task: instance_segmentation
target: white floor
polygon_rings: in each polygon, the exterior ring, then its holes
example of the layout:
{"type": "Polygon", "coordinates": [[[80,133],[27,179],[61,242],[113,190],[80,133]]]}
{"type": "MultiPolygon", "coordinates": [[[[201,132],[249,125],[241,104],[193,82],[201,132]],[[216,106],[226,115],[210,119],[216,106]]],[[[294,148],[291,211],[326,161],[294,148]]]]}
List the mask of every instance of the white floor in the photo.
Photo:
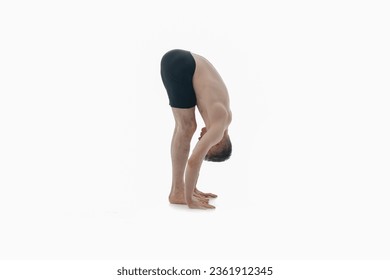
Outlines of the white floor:
{"type": "MultiPolygon", "coordinates": [[[[195,11],[188,16],[165,9],[175,1],[155,2],[156,8],[150,11],[146,3],[135,7],[130,4],[99,4],[83,1],[60,7],[26,3],[25,9],[7,3],[0,11],[0,16],[11,28],[0,27],[3,41],[1,45],[0,122],[0,258],[7,259],[287,259],[390,259],[389,194],[390,123],[389,66],[388,9],[384,2],[374,1],[376,5],[338,1],[318,6],[307,3],[259,4],[261,9],[254,7],[255,2],[237,7],[224,2],[225,12],[221,14],[219,5],[213,3],[205,12],[201,3],[193,9],[203,13],[201,24],[195,11]],[[233,155],[230,161],[220,164],[204,163],[199,181],[199,189],[218,193],[215,211],[198,211],[168,204],[167,198],[170,186],[170,165],[169,150],[173,121],[165,92],[159,76],[159,58],[170,48],[184,48],[203,55],[215,65],[229,88],[234,119],[230,131],[233,144],[233,155]],[[231,21],[233,15],[239,16],[241,20],[231,21]]],[[[199,118],[198,131],[203,126],[199,118]]]]}

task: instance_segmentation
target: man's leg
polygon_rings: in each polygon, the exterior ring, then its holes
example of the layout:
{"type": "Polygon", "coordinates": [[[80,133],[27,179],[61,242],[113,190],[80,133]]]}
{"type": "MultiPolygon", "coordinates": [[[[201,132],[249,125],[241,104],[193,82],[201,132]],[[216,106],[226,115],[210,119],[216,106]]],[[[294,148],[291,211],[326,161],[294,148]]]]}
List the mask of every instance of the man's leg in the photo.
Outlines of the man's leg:
{"type": "Polygon", "coordinates": [[[192,137],[196,130],[195,107],[187,109],[172,108],[173,113],[175,120],[175,128],[171,144],[172,173],[172,186],[171,191],[169,197],[169,202],[176,204],[186,204],[184,196],[184,174],[189,154],[191,141],[192,137]]]}

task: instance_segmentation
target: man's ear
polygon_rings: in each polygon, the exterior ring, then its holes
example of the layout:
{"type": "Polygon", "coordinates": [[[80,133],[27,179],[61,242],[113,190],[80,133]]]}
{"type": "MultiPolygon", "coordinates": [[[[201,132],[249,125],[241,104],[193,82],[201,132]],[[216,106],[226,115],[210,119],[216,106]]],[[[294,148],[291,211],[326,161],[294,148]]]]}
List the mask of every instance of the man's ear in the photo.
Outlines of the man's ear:
{"type": "Polygon", "coordinates": [[[199,140],[204,136],[207,131],[206,127],[203,127],[201,130],[201,134],[199,138],[197,139],[199,140]]]}

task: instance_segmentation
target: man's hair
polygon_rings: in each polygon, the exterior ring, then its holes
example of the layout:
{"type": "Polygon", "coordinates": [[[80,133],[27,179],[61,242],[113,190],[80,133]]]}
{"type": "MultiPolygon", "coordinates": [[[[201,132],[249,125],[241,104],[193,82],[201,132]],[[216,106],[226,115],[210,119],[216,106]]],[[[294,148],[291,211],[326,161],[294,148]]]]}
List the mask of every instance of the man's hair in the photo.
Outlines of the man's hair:
{"type": "Polygon", "coordinates": [[[217,162],[222,162],[230,158],[230,157],[232,153],[232,145],[229,137],[227,140],[224,144],[223,148],[221,149],[219,153],[214,154],[210,155],[206,155],[205,159],[206,161],[217,162]]]}

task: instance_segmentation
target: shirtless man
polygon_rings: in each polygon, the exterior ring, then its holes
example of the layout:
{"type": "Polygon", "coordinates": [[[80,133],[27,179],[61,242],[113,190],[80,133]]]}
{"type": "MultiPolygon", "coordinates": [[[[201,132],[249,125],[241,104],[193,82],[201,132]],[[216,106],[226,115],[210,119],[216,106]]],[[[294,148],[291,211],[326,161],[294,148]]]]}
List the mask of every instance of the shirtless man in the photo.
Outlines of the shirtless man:
{"type": "Polygon", "coordinates": [[[177,204],[187,204],[189,208],[206,209],[216,208],[209,204],[209,198],[216,198],[216,195],[199,191],[196,186],[200,170],[203,160],[220,162],[230,158],[232,147],[228,133],[228,127],[232,119],[229,103],[228,91],[221,77],[211,63],[201,56],[184,50],[175,49],[166,53],[161,60],[161,76],[169,98],[175,121],[175,127],[171,145],[172,173],[172,186],[169,198],[170,203],[177,204]],[[195,107],[197,106],[200,114],[204,121],[206,127],[202,128],[199,140],[188,159],[191,140],[196,130],[195,107]]]}

